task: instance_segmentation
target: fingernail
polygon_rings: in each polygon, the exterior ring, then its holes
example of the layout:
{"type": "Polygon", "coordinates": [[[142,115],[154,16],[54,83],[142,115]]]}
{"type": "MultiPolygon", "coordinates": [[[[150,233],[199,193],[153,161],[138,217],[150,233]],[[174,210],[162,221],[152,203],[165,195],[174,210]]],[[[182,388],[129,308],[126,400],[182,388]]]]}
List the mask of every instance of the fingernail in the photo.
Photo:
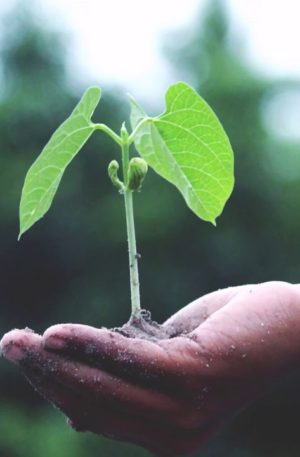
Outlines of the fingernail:
{"type": "Polygon", "coordinates": [[[43,337],[43,345],[45,349],[61,350],[67,346],[68,326],[67,324],[57,324],[50,327],[44,332],[43,337]]]}
{"type": "Polygon", "coordinates": [[[56,335],[51,335],[44,337],[44,347],[47,349],[60,350],[66,347],[66,343],[63,338],[60,337],[56,335]]]}

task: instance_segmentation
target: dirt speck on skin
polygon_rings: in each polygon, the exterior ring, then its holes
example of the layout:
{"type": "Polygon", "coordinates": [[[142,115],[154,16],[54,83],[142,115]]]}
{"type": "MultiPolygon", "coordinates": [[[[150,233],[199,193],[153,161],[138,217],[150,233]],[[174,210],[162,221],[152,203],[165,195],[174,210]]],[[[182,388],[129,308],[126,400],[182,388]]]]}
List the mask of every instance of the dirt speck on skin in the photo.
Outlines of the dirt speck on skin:
{"type": "Polygon", "coordinates": [[[31,328],[27,327],[25,327],[24,331],[27,333],[34,333],[34,332],[31,328]]]}
{"type": "Polygon", "coordinates": [[[121,327],[113,328],[114,331],[123,335],[130,338],[137,338],[150,340],[155,341],[171,338],[171,334],[170,330],[165,329],[164,327],[151,319],[151,313],[147,310],[142,309],[137,315],[131,316],[128,322],[121,327]]]}

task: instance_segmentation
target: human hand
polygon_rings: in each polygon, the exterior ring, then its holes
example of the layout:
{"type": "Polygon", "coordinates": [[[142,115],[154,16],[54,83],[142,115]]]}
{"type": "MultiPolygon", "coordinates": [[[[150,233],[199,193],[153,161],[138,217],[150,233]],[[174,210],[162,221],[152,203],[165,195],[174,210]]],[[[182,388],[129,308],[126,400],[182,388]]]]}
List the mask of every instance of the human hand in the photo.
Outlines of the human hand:
{"type": "Polygon", "coordinates": [[[139,338],[129,338],[114,331],[73,324],[62,324],[51,327],[41,336],[27,330],[14,330],[5,335],[1,342],[1,351],[6,358],[17,364],[39,392],[59,408],[69,417],[71,425],[78,430],[87,430],[113,438],[138,444],[159,455],[174,456],[187,454],[196,449],[228,418],[266,389],[273,379],[298,364],[300,352],[300,286],[279,282],[270,282],[258,285],[241,286],[222,290],[207,295],[188,305],[165,322],[162,327],[169,336],[159,340],[150,340],[139,338]]]}

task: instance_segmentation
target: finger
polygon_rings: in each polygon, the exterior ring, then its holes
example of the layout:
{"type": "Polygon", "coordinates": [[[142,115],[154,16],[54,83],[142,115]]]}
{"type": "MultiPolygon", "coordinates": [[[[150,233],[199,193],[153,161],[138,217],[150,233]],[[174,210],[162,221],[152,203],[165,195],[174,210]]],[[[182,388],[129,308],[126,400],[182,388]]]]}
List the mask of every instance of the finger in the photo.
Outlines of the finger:
{"type": "Polygon", "coordinates": [[[183,402],[162,392],[140,386],[128,381],[124,381],[111,375],[100,369],[67,359],[44,349],[41,343],[41,338],[37,335],[18,330],[7,335],[2,343],[3,353],[8,359],[17,363],[28,373],[38,377],[46,379],[50,382],[57,382],[80,394],[111,407],[127,412],[129,411],[140,416],[152,418],[161,423],[168,423],[180,427],[197,426],[200,421],[198,411],[191,408],[183,402]]]}
{"type": "Polygon", "coordinates": [[[42,342],[42,337],[31,330],[27,329],[23,330],[16,329],[9,332],[4,335],[0,342],[0,354],[14,364],[18,364],[25,356],[25,350],[27,355],[33,348],[40,346],[42,342]]]}
{"type": "Polygon", "coordinates": [[[70,425],[77,431],[90,431],[114,439],[122,441],[129,441],[135,444],[145,447],[154,452],[167,456],[172,456],[193,451],[208,438],[213,428],[212,426],[199,429],[185,430],[187,429],[175,428],[168,425],[162,427],[157,421],[135,415],[112,408],[98,401],[92,400],[88,397],[84,395],[80,395],[68,388],[56,382],[49,382],[48,378],[38,376],[29,370],[24,370],[26,376],[30,382],[41,395],[57,407],[68,416],[70,425]]]}
{"type": "MultiPolygon", "coordinates": [[[[43,350],[41,346],[41,337],[30,331],[15,330],[5,335],[0,344],[1,352],[8,360],[20,365],[25,376],[40,394],[66,414],[70,419],[70,424],[77,430],[88,430],[114,439],[130,441],[166,456],[180,455],[181,453],[190,452],[198,447],[211,433],[212,427],[206,427],[200,430],[194,428],[192,430],[173,427],[169,425],[162,427],[158,415],[152,419],[135,414],[130,411],[123,412],[118,403],[113,406],[90,394],[90,391],[85,389],[78,390],[75,384],[67,382],[63,373],[57,373],[59,356],[55,356],[55,360],[47,359],[45,364],[42,356],[43,350]]],[[[60,360],[61,364],[65,366],[68,362],[60,360]]],[[[72,366],[70,370],[76,371],[76,367],[72,366]]]]}
{"type": "MultiPolygon", "coordinates": [[[[199,372],[199,367],[206,362],[206,356],[202,355],[199,349],[199,345],[191,339],[179,337],[155,342],[144,339],[126,337],[116,332],[105,329],[98,329],[84,325],[74,324],[61,324],[49,328],[44,334],[43,338],[45,349],[61,351],[79,360],[83,360],[92,365],[105,368],[105,370],[127,379],[137,379],[145,385],[151,384],[172,390],[189,384],[199,372]]],[[[186,393],[182,388],[176,391],[176,395],[182,395],[186,393]]]]}
{"type": "Polygon", "coordinates": [[[197,299],[186,306],[169,318],[163,325],[169,332],[170,336],[174,336],[188,333],[192,331],[205,321],[210,316],[228,303],[232,298],[243,290],[252,286],[247,285],[243,286],[230,287],[213,292],[197,299]]]}

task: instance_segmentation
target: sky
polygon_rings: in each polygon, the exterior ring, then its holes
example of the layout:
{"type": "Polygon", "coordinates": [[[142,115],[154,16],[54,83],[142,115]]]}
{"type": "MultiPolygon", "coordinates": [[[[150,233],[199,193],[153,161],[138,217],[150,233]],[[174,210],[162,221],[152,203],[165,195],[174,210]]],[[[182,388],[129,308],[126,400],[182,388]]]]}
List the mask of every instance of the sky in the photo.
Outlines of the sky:
{"type": "MultiPolygon", "coordinates": [[[[162,96],[165,86],[174,81],[175,75],[160,51],[165,37],[172,31],[184,28],[188,29],[198,18],[210,0],[127,0],[123,2],[119,0],[34,0],[36,12],[45,22],[58,29],[67,30],[71,38],[70,45],[69,61],[73,62],[75,69],[74,73],[78,79],[88,76],[98,82],[108,82],[113,85],[117,83],[135,95],[142,93],[144,98],[150,99],[162,96]]],[[[232,43],[236,47],[241,59],[246,61],[264,75],[300,77],[300,29],[299,25],[300,5],[299,0],[222,0],[230,12],[232,43]]],[[[13,7],[15,0],[0,3],[0,13],[13,7]]]]}
{"type": "Polygon", "coordinates": [[[296,0],[229,0],[225,2],[228,5],[234,27],[240,31],[244,36],[244,47],[243,52],[249,61],[260,71],[266,74],[278,76],[289,76],[300,77],[300,29],[299,25],[300,9],[300,2],[296,0]]]}

